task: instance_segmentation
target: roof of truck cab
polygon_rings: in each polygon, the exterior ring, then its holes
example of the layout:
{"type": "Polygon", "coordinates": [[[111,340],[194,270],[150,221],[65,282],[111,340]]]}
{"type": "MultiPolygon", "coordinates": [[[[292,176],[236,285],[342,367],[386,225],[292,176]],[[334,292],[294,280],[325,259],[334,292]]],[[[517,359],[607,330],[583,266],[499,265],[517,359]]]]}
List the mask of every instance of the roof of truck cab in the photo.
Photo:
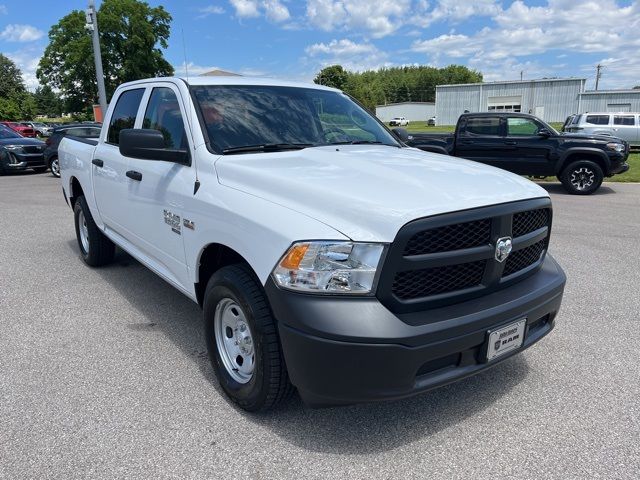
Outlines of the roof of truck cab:
{"type": "Polygon", "coordinates": [[[341,91],[334,88],[312,83],[298,82],[277,79],[258,77],[232,76],[194,76],[192,77],[164,77],[144,79],[126,83],[120,86],[132,86],[146,83],[168,81],[174,82],[183,81],[192,86],[214,86],[218,85],[225,86],[229,85],[238,86],[279,86],[299,88],[311,88],[337,92],[341,91]]]}

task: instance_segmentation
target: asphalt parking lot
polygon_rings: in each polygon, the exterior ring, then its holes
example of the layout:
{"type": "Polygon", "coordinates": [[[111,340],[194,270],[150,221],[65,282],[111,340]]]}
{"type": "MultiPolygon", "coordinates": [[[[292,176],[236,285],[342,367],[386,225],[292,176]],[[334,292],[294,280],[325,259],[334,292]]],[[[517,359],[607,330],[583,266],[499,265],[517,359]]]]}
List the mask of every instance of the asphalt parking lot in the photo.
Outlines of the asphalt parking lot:
{"type": "Polygon", "coordinates": [[[547,184],[556,206],[551,251],[569,276],[564,303],[554,331],[536,346],[480,375],[411,399],[392,403],[310,411],[295,397],[277,411],[257,416],[235,409],[222,394],[207,358],[199,307],[122,252],[113,266],[89,270],[79,258],[71,212],[62,197],[59,181],[47,173],[0,176],[0,479],[55,478],[353,478],[617,478],[640,478],[640,290],[640,184],[605,184],[598,194],[588,197],[569,196],[556,184],[547,184]]]}

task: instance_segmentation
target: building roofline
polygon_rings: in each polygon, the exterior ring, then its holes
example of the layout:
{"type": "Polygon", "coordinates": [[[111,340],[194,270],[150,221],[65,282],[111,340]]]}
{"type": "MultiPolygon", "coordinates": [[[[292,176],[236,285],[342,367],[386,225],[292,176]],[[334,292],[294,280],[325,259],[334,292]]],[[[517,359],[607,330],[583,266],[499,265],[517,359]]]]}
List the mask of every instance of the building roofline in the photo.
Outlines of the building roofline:
{"type": "Polygon", "coordinates": [[[560,78],[538,79],[523,80],[501,81],[490,82],[468,83],[459,84],[441,85],[437,85],[436,88],[458,87],[463,86],[475,86],[513,84],[523,84],[536,83],[551,82],[586,81],[586,78],[571,77],[573,78],[560,78]]]}
{"type": "Polygon", "coordinates": [[[608,94],[613,94],[617,93],[622,94],[640,94],[640,89],[627,89],[625,90],[593,90],[581,92],[580,95],[587,95],[608,94]]]}
{"type": "Polygon", "coordinates": [[[380,105],[376,105],[376,108],[379,107],[391,106],[398,105],[417,104],[418,105],[435,105],[435,102],[415,102],[410,101],[406,102],[402,102],[390,103],[380,105]]]}

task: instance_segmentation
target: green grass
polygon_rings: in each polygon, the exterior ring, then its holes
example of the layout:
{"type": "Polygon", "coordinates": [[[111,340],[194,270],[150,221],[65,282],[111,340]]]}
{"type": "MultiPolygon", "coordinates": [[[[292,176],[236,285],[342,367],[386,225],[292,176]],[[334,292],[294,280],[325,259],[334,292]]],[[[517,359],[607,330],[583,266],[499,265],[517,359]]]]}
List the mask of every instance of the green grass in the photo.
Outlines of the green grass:
{"type": "MultiPolygon", "coordinates": [[[[631,168],[625,173],[620,175],[616,175],[610,178],[606,178],[605,181],[616,182],[640,182],[640,153],[632,153],[629,157],[628,162],[631,168]]],[[[455,131],[455,126],[427,126],[426,122],[416,122],[411,122],[407,129],[411,133],[446,133],[455,131]]],[[[559,131],[563,124],[561,123],[549,123],[552,127],[559,131]]],[[[548,180],[555,181],[556,179],[548,176],[548,180]]]]}

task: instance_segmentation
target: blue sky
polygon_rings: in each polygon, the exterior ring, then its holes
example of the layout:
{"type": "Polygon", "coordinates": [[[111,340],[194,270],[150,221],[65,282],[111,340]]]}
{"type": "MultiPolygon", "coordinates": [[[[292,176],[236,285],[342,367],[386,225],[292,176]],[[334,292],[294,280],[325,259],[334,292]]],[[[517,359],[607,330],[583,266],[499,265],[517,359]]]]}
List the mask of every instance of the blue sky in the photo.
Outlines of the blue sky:
{"type": "MultiPolygon", "coordinates": [[[[481,71],[487,80],[509,80],[523,78],[562,77],[587,78],[587,88],[593,88],[596,63],[604,64],[600,88],[629,88],[640,83],[640,2],[608,0],[591,1],[559,0],[539,1],[443,0],[148,0],[151,5],[162,5],[173,15],[172,34],[166,56],[180,74],[184,74],[183,31],[191,75],[218,68],[247,74],[310,81],[322,66],[338,63],[353,70],[412,64],[443,66],[453,63],[462,64],[481,71]]],[[[14,60],[21,67],[27,86],[36,87],[35,69],[46,45],[49,28],[72,9],[86,9],[87,0],[0,0],[0,51],[14,60]]]]}

